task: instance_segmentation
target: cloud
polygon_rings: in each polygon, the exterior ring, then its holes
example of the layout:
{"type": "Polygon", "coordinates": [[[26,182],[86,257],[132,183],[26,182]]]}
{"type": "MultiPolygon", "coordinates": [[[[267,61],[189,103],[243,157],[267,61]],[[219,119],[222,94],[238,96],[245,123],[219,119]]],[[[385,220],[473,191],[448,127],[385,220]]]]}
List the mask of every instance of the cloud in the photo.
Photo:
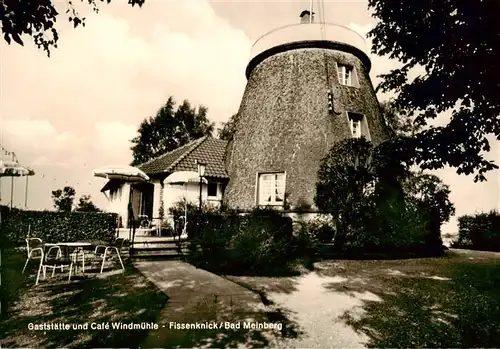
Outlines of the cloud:
{"type": "Polygon", "coordinates": [[[130,146],[130,140],[136,135],[137,131],[135,125],[126,124],[115,121],[110,122],[99,122],[95,124],[95,127],[97,135],[97,148],[103,151],[117,151],[125,149],[130,146]]]}
{"type": "Polygon", "coordinates": [[[48,167],[58,167],[69,168],[70,165],[66,162],[54,161],[45,156],[41,156],[37,158],[27,167],[33,168],[36,167],[43,167],[47,168],[48,167]]]}
{"type": "MultiPolygon", "coordinates": [[[[243,31],[234,28],[216,14],[207,1],[149,1],[140,9],[116,1],[109,5],[102,4],[99,14],[92,13],[85,4],[79,4],[82,16],[86,17],[86,27],[74,29],[64,20],[65,3],[55,2],[61,15],[57,24],[60,35],[59,47],[54,49],[50,58],[26,41],[24,47],[1,42],[2,93],[0,106],[1,128],[5,142],[19,155],[22,163],[33,163],[34,170],[44,174],[44,180],[35,176],[30,182],[35,195],[40,197],[28,200],[36,207],[50,204],[50,188],[68,183],[78,187],[76,183],[89,183],[92,169],[109,163],[128,163],[132,160],[129,142],[143,119],[154,115],[170,96],[174,96],[179,103],[186,99],[196,105],[202,104],[208,107],[210,119],[218,122],[225,121],[237,111],[246,83],[244,72],[248,59],[252,42],[243,31]],[[71,168],[61,169],[65,163],[71,168]]],[[[102,181],[92,179],[90,193],[97,204],[103,207],[107,203],[99,191],[102,181]]],[[[86,184],[82,190],[88,193],[90,187],[86,184]]]]}
{"type": "Polygon", "coordinates": [[[15,120],[11,119],[4,119],[2,122],[3,129],[5,132],[5,136],[9,138],[13,144],[17,147],[38,149],[40,151],[65,149],[76,144],[78,140],[76,139],[75,135],[69,132],[60,131],[55,128],[49,120],[45,120],[19,119],[15,120]]]}

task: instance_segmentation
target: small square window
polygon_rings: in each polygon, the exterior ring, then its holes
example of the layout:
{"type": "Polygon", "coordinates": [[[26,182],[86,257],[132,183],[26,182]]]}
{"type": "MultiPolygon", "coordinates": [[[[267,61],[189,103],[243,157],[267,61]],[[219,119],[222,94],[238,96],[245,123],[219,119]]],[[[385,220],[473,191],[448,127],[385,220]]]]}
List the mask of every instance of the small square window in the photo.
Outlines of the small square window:
{"type": "Polygon", "coordinates": [[[354,86],[353,81],[353,76],[354,70],[353,72],[353,67],[345,65],[338,64],[337,67],[338,76],[338,80],[340,84],[350,86],[354,86]]]}
{"type": "Polygon", "coordinates": [[[260,173],[258,180],[258,204],[263,206],[272,205],[283,205],[285,197],[285,173],[260,173]]]}
{"type": "Polygon", "coordinates": [[[209,182],[207,188],[209,198],[210,197],[216,197],[218,192],[218,183],[214,182],[209,182]]]}

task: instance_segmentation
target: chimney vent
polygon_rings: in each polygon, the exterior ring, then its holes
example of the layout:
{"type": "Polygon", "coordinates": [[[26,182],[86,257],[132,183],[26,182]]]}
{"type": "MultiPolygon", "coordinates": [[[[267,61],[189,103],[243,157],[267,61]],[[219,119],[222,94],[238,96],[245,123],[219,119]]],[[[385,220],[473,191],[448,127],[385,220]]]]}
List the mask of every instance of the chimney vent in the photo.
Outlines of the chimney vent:
{"type": "Polygon", "coordinates": [[[314,12],[311,13],[309,10],[303,10],[300,15],[302,25],[303,24],[313,23],[314,21],[314,12]]]}

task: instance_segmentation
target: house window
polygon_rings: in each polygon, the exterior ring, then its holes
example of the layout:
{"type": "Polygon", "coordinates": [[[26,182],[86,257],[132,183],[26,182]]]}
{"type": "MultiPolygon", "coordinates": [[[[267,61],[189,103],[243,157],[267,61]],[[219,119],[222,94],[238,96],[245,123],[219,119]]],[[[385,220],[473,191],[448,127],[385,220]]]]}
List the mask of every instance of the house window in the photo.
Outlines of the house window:
{"type": "Polygon", "coordinates": [[[353,67],[339,64],[337,67],[338,77],[339,82],[340,84],[350,86],[354,86],[353,81],[353,67]]]}
{"type": "Polygon", "coordinates": [[[208,192],[208,197],[217,197],[218,189],[218,183],[214,182],[208,182],[207,190],[208,192]]]}
{"type": "Polygon", "coordinates": [[[284,198],[285,190],[285,173],[260,173],[258,179],[258,204],[263,206],[274,205],[283,205],[285,197],[284,198]]]}
{"type": "Polygon", "coordinates": [[[349,123],[351,131],[353,138],[361,138],[362,134],[362,124],[363,116],[359,114],[353,113],[348,113],[349,123]]]}

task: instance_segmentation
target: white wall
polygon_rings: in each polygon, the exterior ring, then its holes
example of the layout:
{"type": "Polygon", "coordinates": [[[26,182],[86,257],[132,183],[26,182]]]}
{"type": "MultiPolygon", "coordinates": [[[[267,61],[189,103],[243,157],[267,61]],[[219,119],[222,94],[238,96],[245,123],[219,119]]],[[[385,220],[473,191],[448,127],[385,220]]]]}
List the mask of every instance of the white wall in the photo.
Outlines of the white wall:
{"type": "MultiPolygon", "coordinates": [[[[199,205],[199,183],[172,184],[164,184],[163,199],[165,212],[167,213],[169,208],[173,206],[178,202],[183,200],[186,197],[187,201],[195,205],[199,205]]],[[[207,188],[204,183],[202,186],[202,201],[206,201],[207,197],[207,188]]]]}
{"type": "MultiPolygon", "coordinates": [[[[194,205],[199,205],[199,183],[171,184],[165,183],[162,191],[161,182],[158,180],[153,182],[154,186],[153,205],[153,218],[159,218],[159,210],[161,203],[161,199],[163,199],[164,206],[165,218],[168,219],[169,209],[177,203],[185,198],[194,205]]],[[[125,227],[128,219],[128,205],[131,187],[130,183],[125,183],[112,198],[107,191],[108,201],[108,206],[107,211],[119,214],[122,218],[122,223],[125,227]]],[[[219,207],[222,200],[222,184],[218,183],[217,197],[210,197],[207,202],[208,188],[206,184],[202,184],[202,202],[219,207]]]]}
{"type": "MultiPolygon", "coordinates": [[[[220,206],[222,202],[223,194],[222,187],[222,183],[217,183],[217,195],[214,197],[207,197],[209,205],[217,207],[221,207],[220,206]]],[[[208,193],[208,185],[207,187],[207,195],[208,193]]]]}
{"type": "Polygon", "coordinates": [[[122,218],[122,223],[125,227],[128,219],[128,213],[127,208],[129,200],[130,192],[130,184],[128,183],[123,184],[116,193],[112,196],[109,191],[107,192],[108,200],[108,204],[107,211],[119,214],[122,218]]]}
{"type": "Polygon", "coordinates": [[[154,219],[159,217],[159,210],[161,205],[162,191],[162,185],[160,181],[156,180],[157,181],[153,181],[154,186],[153,201],[153,216],[152,218],[154,219]]]}

